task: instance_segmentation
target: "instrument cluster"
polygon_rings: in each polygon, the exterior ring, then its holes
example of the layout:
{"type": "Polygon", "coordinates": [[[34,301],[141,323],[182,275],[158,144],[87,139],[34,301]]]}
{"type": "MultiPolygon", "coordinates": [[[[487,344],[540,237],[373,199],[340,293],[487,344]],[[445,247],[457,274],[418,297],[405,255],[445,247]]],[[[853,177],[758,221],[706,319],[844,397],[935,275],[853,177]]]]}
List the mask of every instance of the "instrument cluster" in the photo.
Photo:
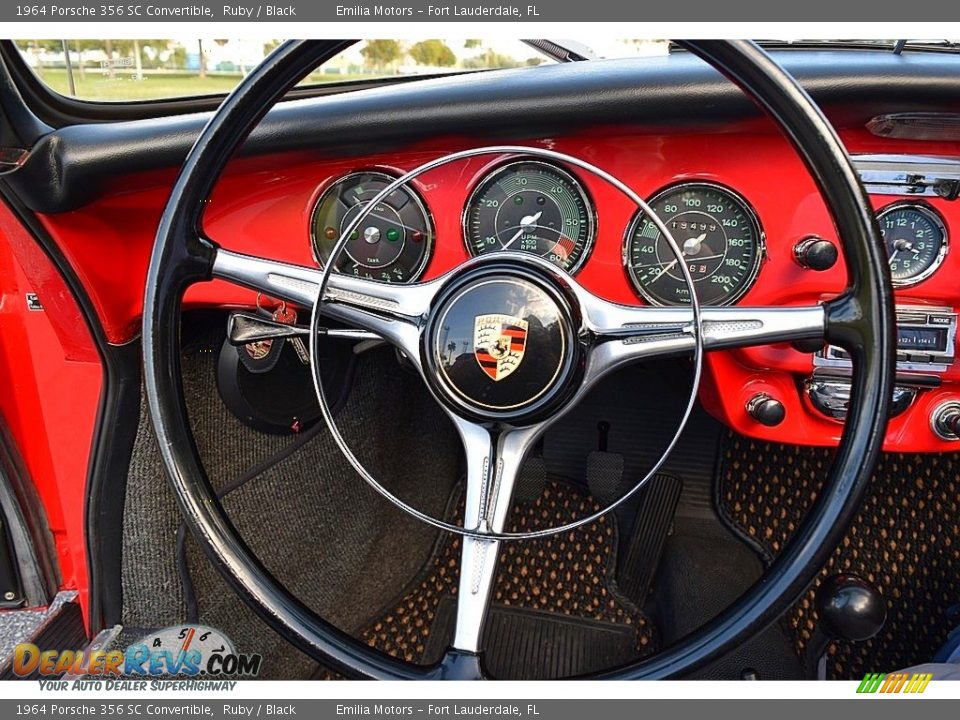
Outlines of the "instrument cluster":
{"type": "MultiPolygon", "coordinates": [[[[597,238],[598,210],[584,182],[570,169],[539,159],[516,157],[494,166],[473,183],[461,212],[461,240],[470,256],[506,251],[527,252],[546,259],[574,275],[588,262],[597,238]]],[[[766,255],[766,240],[760,218],[748,199],[732,188],[698,179],[671,183],[652,194],[646,202],[672,233],[703,305],[732,305],[743,297],[760,276],[766,255]]],[[[349,235],[335,270],[381,281],[407,283],[418,281],[430,263],[435,241],[435,222],[427,201],[416,188],[405,184],[379,203],[349,235]]],[[[911,287],[930,277],[940,267],[948,251],[947,225],[934,207],[920,199],[894,202],[878,210],[878,221],[886,243],[892,280],[896,287],[911,287]]],[[[673,306],[689,304],[689,293],[676,257],[657,225],[642,211],[637,211],[623,230],[621,253],[624,272],[638,299],[652,305],[673,306]]],[[[314,257],[321,265],[329,260],[332,248],[360,211],[397,176],[381,170],[353,172],[330,184],[315,201],[311,222],[314,257]]],[[[799,263],[836,262],[837,250],[814,238],[797,247],[799,263]]]]}

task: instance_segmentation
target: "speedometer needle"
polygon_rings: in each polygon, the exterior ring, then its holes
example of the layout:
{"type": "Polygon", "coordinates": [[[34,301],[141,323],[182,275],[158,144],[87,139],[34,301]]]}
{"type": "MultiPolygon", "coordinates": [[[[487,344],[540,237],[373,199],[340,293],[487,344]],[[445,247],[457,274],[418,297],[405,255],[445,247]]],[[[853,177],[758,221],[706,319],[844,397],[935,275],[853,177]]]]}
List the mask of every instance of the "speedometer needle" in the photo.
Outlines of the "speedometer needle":
{"type": "Polygon", "coordinates": [[[502,245],[502,249],[505,250],[524,234],[531,226],[535,226],[542,215],[543,210],[536,213],[537,214],[524,216],[519,223],[520,228],[514,236],[506,243],[502,245]]]}
{"type": "MultiPolygon", "coordinates": [[[[638,270],[653,267],[661,267],[669,263],[666,261],[662,262],[658,262],[647,264],[637,265],[633,266],[638,270]]],[[[698,257],[697,261],[703,261],[715,259],[724,257],[722,253],[698,257]]],[[[670,262],[676,262],[675,260],[670,262]]]]}
{"type": "MultiPolygon", "coordinates": [[[[703,241],[706,237],[706,233],[702,233],[701,235],[695,238],[689,238],[683,245],[682,256],[688,256],[693,255],[699,252],[703,241]]],[[[652,284],[678,264],[681,258],[676,258],[662,268],[648,283],[652,284]]]]}

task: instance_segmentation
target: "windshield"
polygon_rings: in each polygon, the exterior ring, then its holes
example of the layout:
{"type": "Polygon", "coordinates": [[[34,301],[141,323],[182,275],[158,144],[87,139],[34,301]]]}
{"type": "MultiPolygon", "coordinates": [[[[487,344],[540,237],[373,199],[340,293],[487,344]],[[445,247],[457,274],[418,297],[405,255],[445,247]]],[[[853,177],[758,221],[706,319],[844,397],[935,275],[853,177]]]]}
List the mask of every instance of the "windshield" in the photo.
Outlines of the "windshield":
{"type": "MultiPolygon", "coordinates": [[[[278,39],[180,39],[22,40],[16,42],[22,56],[43,83],[54,92],[84,100],[103,102],[125,102],[227,94],[282,41],[278,39]]],[[[564,60],[665,56],[678,48],[667,40],[616,38],[592,40],[589,45],[575,40],[523,41],[515,39],[469,39],[447,40],[427,38],[419,39],[377,39],[361,41],[329,60],[304,79],[300,85],[346,85],[359,82],[409,76],[464,73],[492,69],[532,67],[564,60]]],[[[778,40],[760,40],[762,46],[780,48],[826,47],[887,50],[891,52],[940,50],[954,52],[960,50],[959,40],[778,40]]]]}
{"type": "MultiPolygon", "coordinates": [[[[25,61],[50,89],[63,95],[91,101],[118,102],[224,94],[229,92],[283,40],[276,39],[207,39],[187,40],[151,39],[59,40],[17,40],[17,45],[25,61]]],[[[531,67],[555,61],[528,44],[516,39],[492,40],[469,39],[453,41],[425,38],[404,40],[382,39],[360,41],[321,66],[302,81],[301,85],[344,83],[395,77],[464,72],[502,68],[531,67]]]]}

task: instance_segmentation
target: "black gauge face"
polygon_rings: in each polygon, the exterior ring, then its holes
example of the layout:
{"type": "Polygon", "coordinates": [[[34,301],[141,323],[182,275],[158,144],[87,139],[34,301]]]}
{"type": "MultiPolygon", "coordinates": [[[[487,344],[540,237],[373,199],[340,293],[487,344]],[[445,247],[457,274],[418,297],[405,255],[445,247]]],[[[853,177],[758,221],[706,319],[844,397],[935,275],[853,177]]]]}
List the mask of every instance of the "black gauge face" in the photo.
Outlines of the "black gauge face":
{"type": "MultiPolygon", "coordinates": [[[[381,281],[405,283],[415,281],[426,267],[432,250],[434,233],[432,222],[424,204],[413,190],[405,186],[395,190],[373,208],[352,232],[336,262],[336,271],[381,281]]],[[[319,199],[313,214],[313,237],[316,256],[321,264],[326,263],[341,234],[379,192],[396,178],[380,172],[360,172],[343,177],[327,189],[319,199]]]]}
{"type": "Polygon", "coordinates": [[[595,225],[593,206],[585,191],[573,176],[556,166],[536,161],[519,161],[502,167],[483,180],[471,196],[464,213],[464,235],[468,249],[473,256],[490,252],[519,251],[535,254],[572,273],[579,268],[588,255],[594,239],[595,225]]]}
{"type": "Polygon", "coordinates": [[[899,286],[912,285],[930,276],[939,266],[946,254],[947,244],[945,225],[936,212],[926,206],[914,204],[896,204],[883,209],[878,215],[878,221],[885,241],[893,284],[899,286]]]}
{"type": "MultiPolygon", "coordinates": [[[[699,301],[704,305],[725,305],[733,303],[748,290],[756,276],[763,254],[762,233],[754,212],[742,198],[726,188],[707,183],[689,183],[669,188],[657,194],[648,204],[670,231],[680,249],[694,283],[699,301]]],[[[626,233],[624,259],[631,281],[642,296],[654,305],[687,305],[691,300],[679,263],[666,238],[648,216],[641,212],[632,221],[626,233]]]]}

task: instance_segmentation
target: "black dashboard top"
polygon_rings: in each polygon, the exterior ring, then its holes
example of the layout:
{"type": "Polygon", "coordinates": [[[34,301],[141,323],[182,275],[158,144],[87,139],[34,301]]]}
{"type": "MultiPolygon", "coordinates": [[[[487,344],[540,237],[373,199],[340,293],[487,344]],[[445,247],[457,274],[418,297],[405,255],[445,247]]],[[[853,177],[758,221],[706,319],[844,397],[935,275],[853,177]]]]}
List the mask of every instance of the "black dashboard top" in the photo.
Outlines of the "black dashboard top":
{"type": "MultiPolygon", "coordinates": [[[[722,131],[745,128],[761,120],[761,113],[738,89],[702,61],[682,52],[663,58],[593,61],[455,75],[278,104],[265,118],[243,147],[246,154],[276,153],[307,148],[334,156],[393,150],[420,139],[448,135],[520,140],[608,125],[636,127],[646,132],[671,132],[717,124],[722,131]]],[[[36,142],[23,166],[5,178],[32,210],[45,213],[65,212],[83,206],[103,193],[111,179],[138,172],[178,167],[211,113],[199,113],[145,120],[78,125],[55,129],[36,142]]],[[[863,127],[874,115],[912,111],[960,112],[960,55],[931,53],[902,54],[861,50],[786,50],[772,53],[803,85],[837,127],[863,127]]]]}

